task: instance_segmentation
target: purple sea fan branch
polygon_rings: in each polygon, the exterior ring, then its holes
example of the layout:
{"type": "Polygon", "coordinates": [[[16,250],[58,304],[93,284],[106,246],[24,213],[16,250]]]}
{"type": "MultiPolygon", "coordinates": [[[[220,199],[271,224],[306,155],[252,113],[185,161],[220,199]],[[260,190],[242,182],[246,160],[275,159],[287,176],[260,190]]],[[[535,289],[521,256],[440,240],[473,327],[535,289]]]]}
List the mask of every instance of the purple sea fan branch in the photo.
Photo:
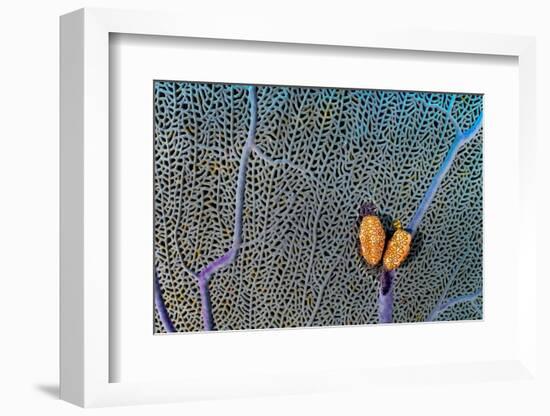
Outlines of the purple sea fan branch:
{"type": "Polygon", "coordinates": [[[475,301],[474,300],[481,295],[481,289],[479,289],[474,292],[469,294],[457,296],[453,298],[445,300],[446,301],[437,304],[425,321],[433,321],[441,313],[447,309],[459,303],[475,301]]]}
{"type": "Polygon", "coordinates": [[[382,270],[380,277],[379,302],[379,323],[392,323],[393,305],[393,297],[395,274],[395,270],[390,271],[382,270]]]}
{"type": "MultiPolygon", "coordinates": [[[[446,156],[432,180],[418,207],[413,215],[406,228],[413,236],[427,211],[437,192],[445,175],[449,170],[453,163],[459,150],[477,134],[482,125],[483,115],[483,111],[481,111],[478,117],[470,128],[463,132],[460,128],[456,120],[451,115],[451,111],[455,100],[453,98],[447,110],[439,106],[432,105],[421,101],[424,105],[438,109],[446,113],[448,118],[453,124],[456,130],[455,138],[446,156]]],[[[395,271],[390,272],[382,271],[380,278],[379,303],[379,323],[391,323],[393,320],[393,291],[395,283],[395,271]]]]}
{"type": "Polygon", "coordinates": [[[285,158],[273,158],[269,156],[262,150],[258,147],[256,143],[253,143],[252,148],[253,152],[261,159],[270,164],[275,165],[286,165],[298,171],[313,182],[317,184],[320,184],[319,180],[311,172],[300,166],[296,164],[290,160],[285,158]]]}
{"type": "Polygon", "coordinates": [[[155,268],[154,277],[154,298],[155,306],[159,315],[159,317],[165,329],[169,333],[176,332],[175,328],[169,315],[164,302],[156,269],[155,268]]]}
{"type": "Polygon", "coordinates": [[[204,329],[208,331],[213,329],[213,321],[209,289],[208,283],[212,276],[215,272],[232,264],[236,257],[242,242],[243,212],[247,170],[249,157],[253,149],[257,123],[257,95],[255,86],[249,86],[250,120],[248,136],[241,152],[237,182],[237,187],[235,199],[235,211],[233,240],[231,248],[222,255],[204,267],[197,275],[201,299],[201,311],[204,325],[204,329]]]}

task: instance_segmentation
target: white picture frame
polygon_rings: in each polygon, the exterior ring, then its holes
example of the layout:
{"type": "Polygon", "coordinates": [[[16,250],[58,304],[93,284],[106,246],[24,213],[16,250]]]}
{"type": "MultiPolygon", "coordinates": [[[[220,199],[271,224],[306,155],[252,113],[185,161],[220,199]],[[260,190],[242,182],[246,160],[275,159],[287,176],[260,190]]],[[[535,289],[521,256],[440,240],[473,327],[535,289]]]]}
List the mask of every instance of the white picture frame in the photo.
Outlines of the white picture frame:
{"type": "MultiPolygon", "coordinates": [[[[538,276],[529,242],[536,241],[532,214],[527,208],[537,203],[533,178],[535,153],[535,40],[529,37],[486,34],[380,31],[352,28],[332,34],[314,25],[307,31],[289,28],[283,31],[266,21],[249,25],[246,30],[235,33],[233,24],[220,19],[207,25],[201,18],[184,20],[176,14],[96,9],[83,9],[61,17],[61,340],[61,398],[84,407],[186,400],[197,398],[245,396],[259,394],[312,392],[348,388],[351,383],[340,383],[347,376],[355,386],[376,386],[376,380],[392,377],[406,379],[411,369],[366,368],[320,368],[324,380],[319,380],[319,373],[301,374],[283,373],[260,380],[232,384],[232,374],[223,374],[206,392],[195,379],[171,381],[111,382],[110,367],[117,358],[110,348],[110,312],[113,300],[109,295],[110,286],[109,233],[110,224],[109,201],[110,174],[109,141],[109,44],[110,34],[121,34],[191,38],[202,38],[257,42],[276,42],[281,44],[328,45],[338,48],[373,48],[459,54],[480,55],[502,55],[517,58],[519,69],[519,107],[520,167],[519,218],[522,225],[518,232],[517,264],[521,264],[522,282],[517,289],[518,344],[506,359],[463,363],[443,362],[437,365],[413,361],[415,377],[428,384],[440,372],[446,372],[463,381],[477,383],[487,378],[539,382],[536,358],[537,336],[536,319],[527,319],[536,315],[536,287],[538,276]],[[482,372],[484,377],[471,376],[482,372]]],[[[406,327],[385,327],[391,331],[407,331],[406,327]]],[[[285,332],[285,337],[293,337],[293,332],[285,332]]]]}

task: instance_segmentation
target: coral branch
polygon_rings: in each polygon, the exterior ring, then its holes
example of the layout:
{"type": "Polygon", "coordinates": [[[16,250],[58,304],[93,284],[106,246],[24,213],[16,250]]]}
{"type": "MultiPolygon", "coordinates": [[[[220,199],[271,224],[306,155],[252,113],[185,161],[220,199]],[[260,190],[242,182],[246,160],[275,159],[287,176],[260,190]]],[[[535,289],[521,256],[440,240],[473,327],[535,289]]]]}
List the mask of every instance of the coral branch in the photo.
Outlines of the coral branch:
{"type": "Polygon", "coordinates": [[[460,131],[460,127],[458,123],[455,118],[451,116],[450,112],[454,103],[456,97],[454,94],[451,98],[451,101],[449,106],[448,109],[445,109],[439,105],[434,103],[427,102],[424,100],[420,98],[416,98],[416,101],[419,102],[428,108],[434,108],[446,114],[448,119],[448,121],[449,119],[457,131],[460,131]]]}
{"type": "Polygon", "coordinates": [[[380,277],[379,302],[379,323],[391,323],[393,319],[392,317],[393,313],[393,297],[395,274],[394,270],[390,271],[382,270],[380,277]]]}
{"type": "Polygon", "coordinates": [[[448,308],[460,303],[466,302],[470,302],[474,300],[481,295],[481,289],[479,289],[474,292],[469,294],[458,296],[447,300],[438,304],[432,311],[426,320],[429,321],[433,321],[437,316],[448,308]]]}
{"type": "Polygon", "coordinates": [[[204,330],[209,331],[214,329],[213,324],[213,318],[211,305],[210,294],[208,286],[208,281],[200,278],[199,283],[199,289],[201,301],[201,313],[203,321],[204,330]]]}
{"type": "Polygon", "coordinates": [[[460,262],[456,267],[453,273],[452,273],[444,287],[440,297],[437,302],[432,313],[428,316],[427,320],[432,320],[432,317],[436,309],[444,302],[451,287],[454,283],[465,261],[465,257],[463,257],[460,262]]]}
{"type": "Polygon", "coordinates": [[[300,166],[297,165],[288,159],[284,158],[279,158],[275,159],[267,155],[254,143],[253,143],[252,147],[255,154],[261,159],[271,164],[278,165],[287,165],[293,169],[297,170],[303,174],[309,176],[313,176],[310,172],[300,166]]]}
{"type": "Polygon", "coordinates": [[[479,116],[471,128],[465,132],[457,130],[455,138],[445,158],[436,174],[434,176],[430,185],[408,225],[407,229],[414,235],[423,217],[430,205],[438,190],[443,178],[450,168],[458,152],[464,144],[471,140],[480,129],[482,122],[482,112],[479,116]]]}
{"type": "Polygon", "coordinates": [[[248,165],[248,160],[254,144],[254,140],[256,132],[257,118],[257,103],[256,86],[250,86],[249,89],[250,115],[250,122],[248,136],[247,140],[242,150],[239,168],[238,177],[236,197],[235,218],[235,224],[233,240],[233,248],[235,252],[233,256],[228,262],[232,262],[236,254],[236,250],[242,241],[242,223],[246,176],[248,165]]]}
{"type": "Polygon", "coordinates": [[[213,329],[213,322],[208,283],[214,273],[219,270],[232,264],[236,257],[240,246],[242,242],[242,224],[244,200],[246,181],[246,176],[250,154],[254,145],[254,139],[256,131],[257,119],[257,98],[255,86],[249,86],[250,117],[250,122],[248,136],[242,150],[241,155],[238,174],[235,207],[234,230],[232,247],[225,253],[202,269],[198,274],[198,280],[201,298],[203,323],[205,331],[213,329]]]}
{"type": "Polygon", "coordinates": [[[202,281],[207,282],[211,279],[212,275],[219,270],[231,264],[235,258],[238,248],[232,247],[225,253],[203,268],[199,273],[197,277],[200,283],[202,281]]]}
{"type": "Polygon", "coordinates": [[[163,299],[158,277],[155,269],[154,276],[154,298],[155,306],[158,312],[161,321],[165,329],[168,333],[175,332],[175,328],[170,318],[163,299]]]}
{"type": "MultiPolygon", "coordinates": [[[[437,105],[420,100],[425,106],[435,108],[444,112],[455,127],[456,131],[455,138],[446,156],[432,180],[417,209],[411,219],[406,228],[413,235],[416,233],[417,229],[435,196],[445,175],[449,170],[452,165],[459,150],[476,135],[482,125],[483,112],[481,112],[472,126],[467,130],[463,132],[460,128],[457,121],[451,114],[452,107],[455,101],[453,97],[447,110],[437,105]]],[[[392,322],[393,306],[393,287],[395,283],[395,273],[383,271],[380,279],[379,302],[379,322],[386,323],[392,322]],[[389,285],[386,289],[385,285],[389,285]]]]}
{"type": "Polygon", "coordinates": [[[319,290],[315,304],[314,308],[307,322],[306,326],[312,326],[315,319],[317,313],[321,305],[321,304],[325,290],[328,284],[331,279],[336,268],[342,260],[343,260],[341,256],[338,256],[338,260],[334,261],[333,265],[331,269],[327,274],[319,290]]]}

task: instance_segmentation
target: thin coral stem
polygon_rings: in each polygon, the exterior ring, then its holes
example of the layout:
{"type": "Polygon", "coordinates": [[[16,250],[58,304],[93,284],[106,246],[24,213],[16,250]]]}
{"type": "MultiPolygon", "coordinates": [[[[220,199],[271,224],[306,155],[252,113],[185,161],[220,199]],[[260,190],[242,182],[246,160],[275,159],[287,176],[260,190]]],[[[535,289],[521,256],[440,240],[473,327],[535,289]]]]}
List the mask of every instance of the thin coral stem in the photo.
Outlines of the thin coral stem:
{"type": "Polygon", "coordinates": [[[393,298],[395,275],[395,270],[389,271],[383,270],[380,276],[379,303],[379,323],[391,323],[393,320],[393,298]]]}
{"type": "Polygon", "coordinates": [[[208,281],[203,280],[199,280],[199,289],[201,301],[201,313],[203,321],[204,326],[204,330],[209,331],[214,330],[213,323],[213,319],[209,288],[208,285],[208,281]]]}
{"type": "Polygon", "coordinates": [[[434,108],[446,114],[448,118],[451,122],[455,128],[456,130],[460,130],[460,127],[458,123],[455,118],[450,115],[450,109],[451,111],[453,105],[456,98],[456,97],[457,96],[453,95],[451,97],[451,101],[449,105],[448,109],[445,109],[439,105],[434,103],[424,101],[424,100],[420,98],[416,98],[416,102],[417,101],[421,103],[426,107],[429,108],[434,108]]]}
{"type": "Polygon", "coordinates": [[[469,294],[458,296],[447,300],[437,305],[432,311],[428,317],[426,321],[432,321],[441,313],[450,307],[460,303],[466,302],[470,302],[474,300],[481,295],[481,289],[479,289],[474,292],[469,294]]]}
{"type": "Polygon", "coordinates": [[[232,248],[206,266],[199,272],[198,277],[199,282],[201,281],[208,282],[214,273],[232,263],[233,260],[235,259],[237,250],[232,247],[232,248]]]}
{"type": "Polygon", "coordinates": [[[170,318],[163,299],[159,281],[158,276],[155,269],[154,278],[154,296],[155,306],[158,312],[161,321],[165,329],[168,333],[175,332],[175,328],[170,318]]]}
{"type": "MultiPolygon", "coordinates": [[[[249,86],[250,119],[249,130],[247,140],[244,145],[241,154],[238,176],[236,196],[235,216],[235,220],[233,242],[233,249],[236,250],[242,241],[242,223],[244,200],[248,162],[254,143],[257,121],[257,95],[255,86],[249,86]]],[[[233,257],[229,262],[233,261],[233,257]]],[[[234,256],[237,255],[235,251],[234,256]]]]}
{"type": "Polygon", "coordinates": [[[339,255],[339,259],[334,261],[334,263],[330,271],[326,275],[318,293],[314,308],[307,322],[306,326],[312,326],[316,316],[317,312],[318,312],[327,286],[332,277],[335,270],[339,265],[340,262],[344,260],[339,255]]]}

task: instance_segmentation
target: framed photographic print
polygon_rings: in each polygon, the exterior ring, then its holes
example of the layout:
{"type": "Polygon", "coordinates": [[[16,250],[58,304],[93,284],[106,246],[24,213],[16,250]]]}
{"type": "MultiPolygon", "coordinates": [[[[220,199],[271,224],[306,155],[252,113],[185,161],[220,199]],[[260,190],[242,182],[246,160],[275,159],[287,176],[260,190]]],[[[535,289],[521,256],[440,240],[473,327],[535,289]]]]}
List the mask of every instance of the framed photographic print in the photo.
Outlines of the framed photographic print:
{"type": "Polygon", "coordinates": [[[61,17],[61,397],[83,407],[287,393],[366,389],[383,397],[397,378],[406,386],[462,381],[473,386],[482,382],[523,381],[535,382],[536,323],[524,317],[535,314],[534,290],[537,276],[528,243],[535,239],[526,214],[534,191],[531,183],[534,100],[534,40],[512,36],[347,31],[329,35],[315,24],[309,32],[284,31],[258,21],[238,36],[227,23],[205,25],[202,19],[185,26],[172,14],[86,9],[61,17]]]}

